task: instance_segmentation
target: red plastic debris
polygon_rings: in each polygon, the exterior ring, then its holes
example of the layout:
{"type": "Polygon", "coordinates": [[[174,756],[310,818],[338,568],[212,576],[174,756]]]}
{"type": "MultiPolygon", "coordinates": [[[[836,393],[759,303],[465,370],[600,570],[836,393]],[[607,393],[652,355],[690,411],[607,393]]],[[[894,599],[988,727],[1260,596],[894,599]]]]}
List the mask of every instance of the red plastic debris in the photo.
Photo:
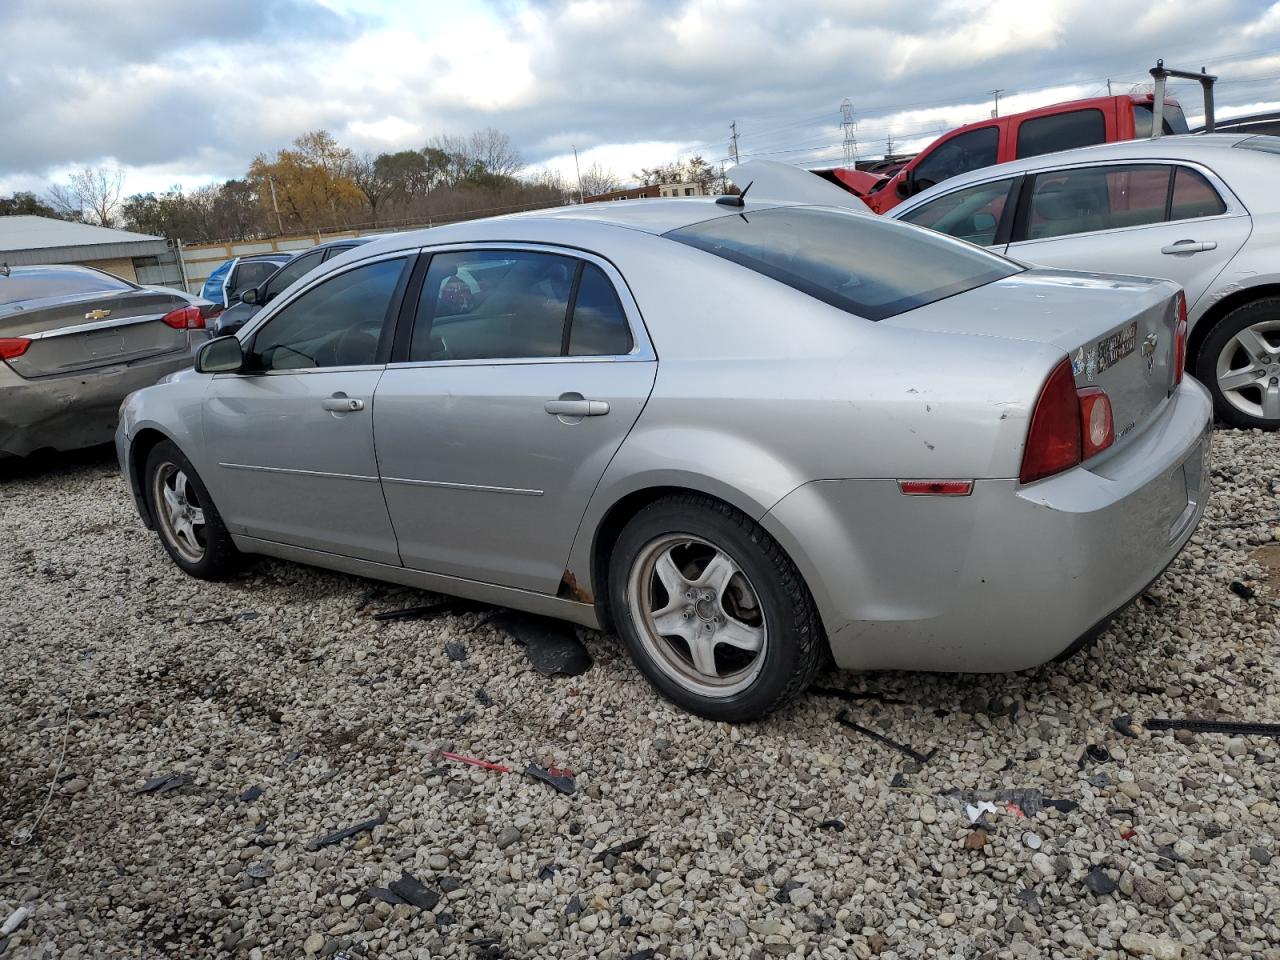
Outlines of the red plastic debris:
{"type": "Polygon", "coordinates": [[[450,752],[442,751],[441,756],[448,759],[458,761],[488,770],[505,773],[511,772],[510,768],[505,766],[476,758],[450,752]]]}
{"type": "Polygon", "coordinates": [[[1020,806],[1011,801],[1006,801],[1005,807],[1008,812],[1013,814],[1018,818],[1025,818],[1026,815],[1020,806]]]}
{"type": "Polygon", "coordinates": [[[1120,834],[1120,838],[1127,841],[1137,835],[1137,831],[1131,828],[1120,834]]]}

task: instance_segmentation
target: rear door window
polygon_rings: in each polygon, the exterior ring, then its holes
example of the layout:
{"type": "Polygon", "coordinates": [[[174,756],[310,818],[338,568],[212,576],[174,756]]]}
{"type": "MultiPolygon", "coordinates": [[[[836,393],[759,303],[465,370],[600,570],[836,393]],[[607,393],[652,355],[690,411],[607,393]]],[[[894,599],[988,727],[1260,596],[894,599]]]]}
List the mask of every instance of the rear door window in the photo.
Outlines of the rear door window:
{"type": "MultiPolygon", "coordinates": [[[[1166,104],[1163,113],[1162,132],[1166,135],[1186,134],[1190,131],[1184,114],[1179,106],[1175,104],[1166,104]]],[[[1152,106],[1148,104],[1134,103],[1135,139],[1149,139],[1152,133],[1154,116],[1152,106]]]]}
{"type": "Polygon", "coordinates": [[[280,263],[268,260],[242,260],[233,271],[231,281],[228,285],[227,295],[229,300],[233,300],[244,290],[256,286],[277,271],[280,263]]]}
{"type": "Polygon", "coordinates": [[[1221,215],[1226,212],[1226,205],[1219,194],[1203,175],[1189,167],[1178,167],[1175,172],[1169,220],[1180,220],[1221,215]]]}
{"type": "Polygon", "coordinates": [[[1020,124],[1017,136],[1016,157],[1023,158],[1106,142],[1106,128],[1104,114],[1098,109],[1087,109],[1029,119],[1020,124]]]}
{"type": "Polygon", "coordinates": [[[574,303],[567,340],[567,354],[571,356],[612,356],[625,355],[631,351],[632,341],[629,325],[614,286],[600,267],[591,263],[584,263],[574,303]]]}
{"type": "Polygon", "coordinates": [[[978,245],[989,246],[994,243],[998,227],[1009,201],[1011,190],[1019,178],[1007,178],[1001,180],[960,189],[923,204],[905,213],[897,219],[929,228],[978,245]]]}
{"type": "Polygon", "coordinates": [[[1024,239],[1039,239],[1159,223],[1165,219],[1172,166],[1160,164],[1122,164],[1045,172],[1034,175],[1024,239]]]}
{"type": "Polygon", "coordinates": [[[885,219],[824,208],[795,206],[776,208],[717,218],[670,231],[664,236],[736,263],[840,309],[871,320],[883,319],[1018,273],[1022,268],[1013,262],[941,234],[885,219]]]}
{"type": "Polygon", "coordinates": [[[967,132],[948,139],[925,155],[914,168],[912,177],[918,189],[922,190],[944,180],[997,162],[999,132],[997,127],[991,126],[967,132]]]}

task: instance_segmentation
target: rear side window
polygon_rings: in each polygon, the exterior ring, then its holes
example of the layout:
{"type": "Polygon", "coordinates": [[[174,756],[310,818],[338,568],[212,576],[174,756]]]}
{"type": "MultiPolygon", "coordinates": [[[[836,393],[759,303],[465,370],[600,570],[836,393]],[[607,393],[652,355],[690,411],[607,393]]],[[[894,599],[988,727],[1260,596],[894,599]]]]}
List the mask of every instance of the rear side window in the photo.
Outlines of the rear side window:
{"type": "Polygon", "coordinates": [[[1034,178],[1025,239],[1040,239],[1157,223],[1164,221],[1172,168],[1168,165],[1148,164],[1128,164],[1071,169],[1038,174],[1034,178]]]}
{"type": "Polygon", "coordinates": [[[960,189],[928,202],[905,213],[898,219],[933,229],[951,236],[984,246],[993,245],[998,226],[1007,204],[1015,178],[1006,179],[960,189]]]}
{"type": "Polygon", "coordinates": [[[241,261],[237,266],[233,274],[232,281],[228,288],[228,297],[233,298],[242,291],[259,284],[277,271],[281,265],[277,262],[262,260],[256,261],[241,261]]]}
{"type": "Polygon", "coordinates": [[[1175,172],[1169,220],[1179,220],[1221,215],[1226,212],[1226,206],[1219,194],[1199,172],[1186,167],[1178,167],[1175,172]]]}
{"type": "Polygon", "coordinates": [[[8,277],[0,273],[0,305],[32,300],[103,293],[114,293],[128,291],[134,288],[130,284],[113,276],[95,271],[51,268],[40,268],[29,271],[15,266],[8,277]]]}
{"type": "MultiPolygon", "coordinates": [[[[1166,103],[1163,114],[1162,131],[1166,135],[1186,134],[1190,131],[1184,114],[1178,105],[1166,103]]],[[[1134,107],[1135,139],[1145,139],[1150,137],[1152,133],[1154,116],[1152,106],[1147,104],[1135,103],[1134,107]]]]}
{"type": "Polygon", "coordinates": [[[629,353],[632,346],[630,331],[623,309],[613,285],[601,269],[594,264],[584,263],[579,287],[575,299],[569,330],[567,354],[573,356],[615,356],[629,353]]]}
{"type": "Polygon", "coordinates": [[[722,217],[667,232],[664,236],[731,261],[845,311],[872,320],[880,320],[1015,274],[1022,268],[1008,260],[934,232],[867,215],[798,205],[722,217]]]}
{"type": "Polygon", "coordinates": [[[918,189],[922,190],[944,180],[997,162],[999,135],[998,129],[993,126],[977,129],[948,139],[924,156],[914,169],[912,177],[918,189]]]}
{"type": "Polygon", "coordinates": [[[1022,122],[1018,128],[1016,154],[1019,159],[1105,142],[1106,138],[1105,119],[1103,113],[1096,109],[1088,109],[1030,119],[1022,122]]]}

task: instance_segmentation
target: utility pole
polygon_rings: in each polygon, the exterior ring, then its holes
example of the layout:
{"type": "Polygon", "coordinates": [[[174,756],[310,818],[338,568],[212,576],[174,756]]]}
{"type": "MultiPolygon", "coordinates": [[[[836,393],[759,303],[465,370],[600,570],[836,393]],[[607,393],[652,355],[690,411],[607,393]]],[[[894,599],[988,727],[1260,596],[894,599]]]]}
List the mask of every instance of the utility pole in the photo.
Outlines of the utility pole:
{"type": "Polygon", "coordinates": [[[578,153],[576,149],[576,145],[574,145],[573,150],[575,161],[575,167],[579,190],[579,202],[584,204],[585,200],[583,190],[580,167],[578,157],[578,153]]]}
{"type": "Polygon", "coordinates": [[[736,121],[730,123],[731,132],[730,145],[730,155],[736,165],[739,161],[738,146],[738,134],[736,130],[736,121]]]}
{"type": "Polygon", "coordinates": [[[1108,94],[1108,96],[1112,96],[1112,83],[1109,77],[1106,82],[1108,94]]]}
{"type": "Polygon", "coordinates": [[[994,98],[994,108],[992,112],[992,118],[999,118],[999,103],[1000,95],[1003,91],[1003,88],[1000,88],[992,91],[994,98]]]}
{"type": "Polygon", "coordinates": [[[894,147],[892,134],[891,132],[887,134],[886,158],[893,156],[893,147],[894,147]]]}
{"type": "Polygon", "coordinates": [[[845,98],[840,105],[841,115],[841,122],[844,136],[843,140],[844,162],[846,167],[855,167],[858,157],[858,152],[856,138],[856,123],[854,116],[853,106],[849,98],[845,98]]]}
{"type": "Polygon", "coordinates": [[[273,175],[268,177],[274,213],[277,220],[278,230],[278,234],[282,235],[283,231],[281,215],[278,206],[275,184],[273,175]]]}

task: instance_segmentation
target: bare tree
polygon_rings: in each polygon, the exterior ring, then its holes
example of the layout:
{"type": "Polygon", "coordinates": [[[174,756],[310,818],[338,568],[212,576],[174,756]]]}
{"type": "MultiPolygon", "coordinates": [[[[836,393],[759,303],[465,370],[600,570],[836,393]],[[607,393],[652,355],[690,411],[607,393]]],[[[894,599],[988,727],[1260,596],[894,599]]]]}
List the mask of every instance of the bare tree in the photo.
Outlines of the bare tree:
{"type": "Polygon", "coordinates": [[[378,205],[394,193],[397,185],[387,174],[385,164],[379,164],[377,157],[367,152],[362,155],[352,158],[348,163],[348,176],[364,196],[369,204],[374,226],[378,224],[378,205]]]}
{"type": "Polygon", "coordinates": [[[106,227],[113,226],[119,213],[123,190],[124,172],[118,167],[87,167],[71,175],[66,185],[56,185],[49,190],[49,198],[53,206],[70,216],[106,227]]]}
{"type": "Polygon", "coordinates": [[[525,163],[509,135],[491,127],[474,132],[467,143],[467,151],[470,159],[482,165],[485,172],[500,177],[513,177],[525,163]]]}
{"type": "Polygon", "coordinates": [[[621,181],[611,168],[603,168],[599,163],[594,163],[581,173],[581,189],[584,197],[593,197],[620,189],[621,181]]]}

